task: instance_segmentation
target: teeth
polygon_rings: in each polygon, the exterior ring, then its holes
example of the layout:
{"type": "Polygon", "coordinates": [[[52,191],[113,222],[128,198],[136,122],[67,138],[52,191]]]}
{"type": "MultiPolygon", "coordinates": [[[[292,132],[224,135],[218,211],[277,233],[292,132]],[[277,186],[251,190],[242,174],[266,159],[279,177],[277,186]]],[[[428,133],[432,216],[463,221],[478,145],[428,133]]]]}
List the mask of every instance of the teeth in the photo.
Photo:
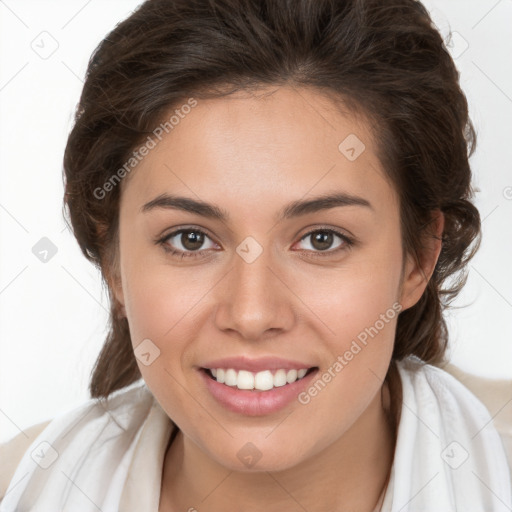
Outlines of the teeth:
{"type": "Polygon", "coordinates": [[[303,378],[308,370],[307,368],[297,370],[295,369],[288,370],[280,369],[273,373],[269,370],[265,370],[260,372],[255,373],[244,370],[237,371],[233,369],[226,369],[218,368],[209,370],[217,382],[225,384],[229,386],[244,390],[250,390],[254,389],[264,391],[269,390],[275,387],[280,387],[294,382],[303,378]]]}
{"type": "Polygon", "coordinates": [[[256,373],[254,380],[254,388],[260,390],[271,390],[274,386],[272,373],[268,370],[256,373]]]}
{"type": "Polygon", "coordinates": [[[292,383],[296,381],[297,379],[298,374],[297,370],[293,369],[287,372],[287,383],[292,383]]]}
{"type": "Polygon", "coordinates": [[[255,379],[254,375],[250,372],[242,370],[238,372],[238,377],[235,385],[240,389],[245,389],[247,390],[254,389],[255,383],[255,379]]]}
{"type": "Polygon", "coordinates": [[[227,369],[225,375],[225,384],[229,386],[236,386],[237,384],[237,372],[233,369],[227,369]]]}
{"type": "Polygon", "coordinates": [[[279,370],[278,369],[274,376],[274,385],[275,387],[279,387],[283,386],[287,384],[286,373],[286,371],[282,369],[279,370]]]}

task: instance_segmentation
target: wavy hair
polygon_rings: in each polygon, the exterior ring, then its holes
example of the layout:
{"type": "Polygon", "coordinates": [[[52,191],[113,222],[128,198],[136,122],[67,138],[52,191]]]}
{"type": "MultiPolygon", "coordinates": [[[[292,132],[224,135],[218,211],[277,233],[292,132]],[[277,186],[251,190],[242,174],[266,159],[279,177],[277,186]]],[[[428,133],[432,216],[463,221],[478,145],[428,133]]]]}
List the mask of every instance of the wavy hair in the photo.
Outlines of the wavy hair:
{"type": "Polygon", "coordinates": [[[107,35],[91,56],[83,89],[64,155],[65,190],[64,201],[74,234],[85,257],[100,268],[111,300],[109,331],[92,373],[90,388],[91,397],[104,398],[141,377],[132,349],[127,319],[121,316],[110,286],[117,273],[120,185],[99,199],[97,191],[129,159],[134,149],[159,125],[165,113],[188,98],[210,98],[264,86],[313,87],[340,100],[353,112],[371,119],[379,157],[387,176],[399,194],[403,251],[418,257],[430,232],[432,213],[440,209],[445,218],[442,247],[435,269],[419,302],[399,314],[391,364],[387,376],[391,392],[402,396],[397,381],[396,361],[413,354],[430,364],[442,362],[449,336],[442,312],[459,292],[467,279],[466,266],[481,242],[480,216],[472,201],[470,157],[475,148],[476,134],[468,114],[467,100],[460,87],[458,71],[425,7],[417,0],[147,0],[107,35]]]}

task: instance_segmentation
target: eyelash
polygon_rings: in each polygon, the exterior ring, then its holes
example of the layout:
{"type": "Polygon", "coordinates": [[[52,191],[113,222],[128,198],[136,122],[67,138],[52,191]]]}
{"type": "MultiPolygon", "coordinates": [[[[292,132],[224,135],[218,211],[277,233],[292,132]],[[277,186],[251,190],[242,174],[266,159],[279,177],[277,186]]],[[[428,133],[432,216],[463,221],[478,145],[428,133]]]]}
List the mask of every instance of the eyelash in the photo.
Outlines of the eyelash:
{"type": "MultiPolygon", "coordinates": [[[[171,233],[157,240],[156,239],[156,244],[161,245],[164,250],[171,256],[179,257],[179,259],[204,257],[200,254],[206,250],[194,251],[182,251],[171,248],[167,245],[167,241],[179,234],[189,232],[199,233],[209,238],[211,238],[203,230],[189,227],[190,228],[182,228],[171,233]]],[[[350,250],[355,244],[355,240],[340,232],[331,228],[316,228],[302,236],[299,241],[305,240],[308,236],[318,232],[327,233],[333,233],[341,238],[344,244],[334,250],[316,251],[307,250],[297,251],[298,252],[303,252],[312,253],[312,257],[328,257],[343,251],[350,250]]]]}

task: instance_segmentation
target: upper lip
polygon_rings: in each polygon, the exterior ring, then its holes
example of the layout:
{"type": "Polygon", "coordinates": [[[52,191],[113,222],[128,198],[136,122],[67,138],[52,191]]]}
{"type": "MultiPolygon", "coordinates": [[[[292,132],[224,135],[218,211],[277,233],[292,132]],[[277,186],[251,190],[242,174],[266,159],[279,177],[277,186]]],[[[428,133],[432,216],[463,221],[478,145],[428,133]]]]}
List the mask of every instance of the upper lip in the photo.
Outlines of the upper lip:
{"type": "Polygon", "coordinates": [[[287,370],[294,369],[308,369],[314,366],[309,363],[300,362],[298,361],[270,356],[258,358],[250,358],[246,356],[239,356],[237,357],[230,357],[213,360],[200,365],[202,368],[215,369],[219,368],[226,369],[233,369],[237,371],[244,370],[253,372],[257,372],[267,370],[274,370],[283,369],[287,370]]]}

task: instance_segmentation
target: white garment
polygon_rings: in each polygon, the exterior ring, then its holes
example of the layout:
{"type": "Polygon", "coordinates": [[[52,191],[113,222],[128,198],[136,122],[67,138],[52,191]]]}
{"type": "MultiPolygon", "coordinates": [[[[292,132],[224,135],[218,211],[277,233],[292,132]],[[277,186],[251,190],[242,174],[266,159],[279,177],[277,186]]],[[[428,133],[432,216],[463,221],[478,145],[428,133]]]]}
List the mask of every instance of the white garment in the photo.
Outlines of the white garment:
{"type": "Polygon", "coordinates": [[[391,478],[381,512],[510,512],[512,508],[512,488],[510,472],[501,440],[484,405],[455,378],[437,367],[422,364],[417,358],[409,357],[398,364],[403,390],[403,403],[391,478]]]}
{"type": "MultiPolygon", "coordinates": [[[[53,419],[30,446],[21,460],[0,505],[0,512],[157,512],[165,450],[174,426],[141,380],[111,395],[107,408],[94,400],[53,419]]],[[[441,369],[421,363],[417,358],[411,357],[398,363],[403,391],[403,402],[394,461],[389,484],[384,497],[382,512],[503,512],[512,510],[512,497],[510,472],[502,443],[487,410],[479,400],[456,379],[441,369]]]]}

